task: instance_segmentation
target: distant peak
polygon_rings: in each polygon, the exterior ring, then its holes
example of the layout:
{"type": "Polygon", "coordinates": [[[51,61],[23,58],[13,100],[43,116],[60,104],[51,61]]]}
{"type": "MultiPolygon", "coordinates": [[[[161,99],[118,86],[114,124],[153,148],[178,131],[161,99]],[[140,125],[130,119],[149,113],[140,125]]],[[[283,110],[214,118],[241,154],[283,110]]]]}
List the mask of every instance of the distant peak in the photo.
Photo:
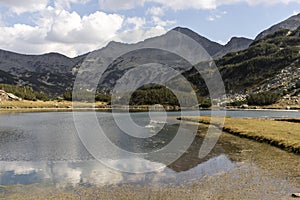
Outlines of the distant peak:
{"type": "Polygon", "coordinates": [[[58,57],[62,57],[69,58],[69,57],[57,52],[48,52],[50,53],[46,53],[39,56],[45,56],[58,57]]]}
{"type": "Polygon", "coordinates": [[[237,41],[246,40],[251,41],[253,40],[245,37],[232,37],[228,43],[237,41]]]}
{"type": "Polygon", "coordinates": [[[44,55],[62,55],[62,54],[55,52],[51,52],[43,54],[44,55]]]}
{"type": "Polygon", "coordinates": [[[193,33],[195,32],[190,29],[185,27],[177,27],[175,28],[174,28],[170,31],[177,31],[182,33],[189,32],[193,32],[193,33]]]}
{"type": "Polygon", "coordinates": [[[176,30],[176,31],[184,29],[189,29],[185,27],[181,27],[179,26],[174,28],[171,30],[176,30]]]}

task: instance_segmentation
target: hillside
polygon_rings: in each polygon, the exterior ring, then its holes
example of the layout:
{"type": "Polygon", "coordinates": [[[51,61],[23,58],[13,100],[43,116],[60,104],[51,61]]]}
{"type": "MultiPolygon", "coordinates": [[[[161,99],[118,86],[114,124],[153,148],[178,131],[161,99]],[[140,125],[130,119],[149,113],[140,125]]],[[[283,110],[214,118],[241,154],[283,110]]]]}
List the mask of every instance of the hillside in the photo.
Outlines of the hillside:
{"type": "MultiPolygon", "coordinates": [[[[226,45],[221,45],[206,38],[186,28],[178,27],[161,36],[150,38],[135,44],[127,44],[115,42],[110,42],[107,46],[91,53],[99,56],[108,55],[112,55],[120,49],[126,50],[127,54],[122,55],[112,62],[104,73],[99,82],[98,92],[103,93],[109,93],[116,83],[123,75],[134,67],[147,63],[159,63],[166,67],[170,67],[182,73],[193,85],[199,96],[208,96],[208,90],[202,78],[190,64],[179,56],[159,49],[143,48],[148,46],[163,45],[170,49],[175,48],[173,41],[177,39],[174,30],[187,35],[202,46],[215,60],[215,62],[221,74],[226,87],[227,93],[235,98],[239,95],[242,97],[236,99],[245,99],[245,94],[256,92],[275,91],[285,95],[296,96],[299,94],[300,41],[300,28],[295,29],[300,15],[296,15],[283,22],[278,24],[258,35],[256,42],[246,38],[233,37],[226,45]],[[289,29],[281,29],[285,27],[289,29]]],[[[42,55],[24,55],[6,51],[0,49],[0,83],[31,87],[35,91],[44,93],[53,97],[62,96],[64,92],[72,90],[73,84],[79,68],[82,66],[82,62],[87,58],[90,59],[87,54],[73,58],[69,58],[63,55],[55,53],[51,53],[42,55]]],[[[99,75],[96,68],[86,69],[82,78],[84,79],[83,83],[90,84],[89,81],[96,80],[99,75]]],[[[139,73],[139,80],[146,78],[149,74],[139,73]]],[[[136,95],[141,96],[146,90],[142,90],[136,95]]],[[[192,46],[192,44],[183,44],[192,46]]]]}
{"type": "Polygon", "coordinates": [[[295,30],[300,26],[300,14],[298,14],[293,16],[292,16],[289,18],[265,30],[259,34],[258,35],[255,39],[256,41],[263,38],[268,35],[271,34],[272,34],[278,31],[283,30],[285,29],[294,31],[295,30]]]}
{"type": "Polygon", "coordinates": [[[214,54],[213,58],[217,59],[222,57],[227,54],[233,52],[235,52],[247,49],[253,42],[253,40],[247,38],[239,37],[233,37],[220,51],[215,54],[214,54]]]}
{"type": "MultiPolygon", "coordinates": [[[[296,31],[284,30],[279,31],[253,43],[248,49],[241,51],[228,54],[222,58],[215,61],[218,68],[222,76],[230,102],[241,101],[245,101],[248,94],[253,93],[275,92],[282,95],[295,96],[299,95],[300,87],[300,34],[300,29],[299,27],[296,31]]],[[[197,71],[193,68],[183,73],[186,78],[196,86],[198,94],[202,96],[210,95],[203,79],[197,71]]]]}
{"type": "Polygon", "coordinates": [[[20,86],[31,86],[34,90],[46,93],[54,96],[62,94],[67,88],[72,88],[72,83],[74,79],[74,74],[72,71],[73,67],[81,61],[85,56],[81,56],[74,58],[69,58],[63,55],[56,53],[50,53],[42,55],[25,55],[7,51],[0,50],[0,83],[17,85],[20,86]]]}
{"type": "Polygon", "coordinates": [[[265,88],[265,90],[270,89],[279,90],[290,89],[296,82],[299,77],[300,70],[299,72],[300,63],[299,59],[300,55],[300,28],[294,31],[284,30],[279,31],[255,42],[246,50],[228,54],[221,59],[217,60],[216,63],[221,73],[228,91],[241,92],[247,90],[251,91],[260,90],[263,84],[270,84],[274,82],[270,88],[265,88]],[[296,74],[290,77],[293,79],[285,83],[283,77],[279,82],[273,81],[277,75],[284,74],[282,73],[286,70],[291,73],[295,70],[296,74]]]}
{"type": "MultiPolygon", "coordinates": [[[[24,55],[8,51],[0,50],[0,83],[17,85],[22,86],[31,86],[35,91],[43,92],[51,96],[56,96],[61,95],[67,90],[71,90],[74,82],[77,71],[88,54],[82,55],[75,58],[69,58],[63,55],[56,53],[50,53],[42,55],[24,55]]],[[[161,36],[147,39],[147,40],[134,44],[126,44],[114,42],[109,43],[107,46],[94,52],[99,53],[112,52],[116,49],[122,48],[129,50],[138,47],[142,47],[148,44],[160,44],[171,39],[173,35],[169,32],[177,31],[189,36],[201,45],[212,57],[220,57],[229,52],[234,52],[248,47],[252,40],[242,38],[240,39],[235,38],[226,45],[224,46],[208,39],[187,28],[178,27],[161,36]]],[[[119,77],[129,69],[131,68],[131,64],[138,64],[148,62],[145,59],[146,55],[150,55],[152,62],[161,58],[161,52],[150,50],[136,52],[121,57],[109,66],[109,70],[104,75],[101,81],[101,91],[109,92],[110,88],[112,88],[119,77]]],[[[169,66],[174,65],[180,68],[181,72],[186,70],[190,67],[185,63],[178,56],[169,54],[166,57],[163,62],[169,66]]],[[[92,77],[98,74],[92,71],[87,71],[86,81],[94,78],[92,77]]],[[[165,44],[169,46],[173,44],[165,44]]]]}

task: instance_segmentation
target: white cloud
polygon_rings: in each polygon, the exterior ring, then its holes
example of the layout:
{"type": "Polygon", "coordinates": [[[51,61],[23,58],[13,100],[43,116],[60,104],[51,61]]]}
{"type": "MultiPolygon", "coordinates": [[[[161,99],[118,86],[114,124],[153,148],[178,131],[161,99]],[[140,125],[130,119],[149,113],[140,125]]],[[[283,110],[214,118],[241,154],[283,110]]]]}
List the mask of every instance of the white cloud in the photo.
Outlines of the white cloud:
{"type": "Polygon", "coordinates": [[[134,24],[135,28],[134,26],[134,29],[139,29],[143,27],[146,23],[146,22],[145,18],[135,17],[131,17],[133,18],[127,18],[126,23],[129,24],[134,24]]]}
{"type": "Polygon", "coordinates": [[[71,4],[75,4],[76,2],[76,4],[80,3],[81,4],[85,4],[91,0],[55,0],[55,2],[54,3],[56,8],[59,9],[69,9],[71,8],[71,4]]]}
{"type": "Polygon", "coordinates": [[[163,16],[164,14],[164,9],[161,7],[152,7],[147,10],[147,14],[153,15],[156,16],[163,16]]]}
{"type": "Polygon", "coordinates": [[[170,8],[174,10],[194,9],[212,9],[216,8],[216,1],[206,0],[202,1],[196,0],[175,0],[171,1],[167,0],[148,0],[151,1],[162,4],[162,5],[170,8]]]}
{"type": "MultiPolygon", "coordinates": [[[[157,8],[152,10],[152,17],[148,20],[143,17],[127,17],[117,14],[109,14],[98,11],[88,15],[80,16],[77,12],[67,11],[71,4],[76,3],[85,3],[90,0],[54,0],[54,7],[50,6],[47,7],[41,6],[38,14],[33,17],[33,25],[29,25],[18,23],[11,25],[6,25],[1,22],[1,14],[0,17],[0,30],[1,34],[0,41],[0,48],[21,53],[32,54],[41,54],[51,52],[56,52],[64,54],[70,57],[76,56],[102,47],[112,40],[129,43],[133,43],[141,41],[151,37],[159,36],[167,32],[167,26],[174,24],[176,21],[168,20],[163,20],[157,15],[162,15],[164,11],[157,8]]],[[[21,7],[25,13],[24,4],[18,4],[14,1],[9,3],[14,4],[14,8],[21,7]]],[[[135,6],[136,1],[128,1],[122,4],[127,7],[133,2],[135,6]]],[[[0,0],[2,4],[4,1],[0,0]]]]}
{"type": "Polygon", "coordinates": [[[222,5],[227,5],[244,2],[250,5],[255,5],[264,4],[269,5],[281,3],[287,4],[293,2],[299,3],[299,0],[171,0],[173,1],[167,0],[140,0],[142,1],[134,0],[99,0],[100,6],[102,9],[113,10],[126,10],[134,8],[138,6],[140,6],[144,5],[144,3],[148,2],[153,3],[157,3],[161,5],[165,8],[169,8],[174,10],[197,9],[201,9],[208,10],[215,9],[218,7],[222,5]]]}
{"type": "Polygon", "coordinates": [[[63,10],[56,15],[51,26],[51,28],[47,34],[47,38],[51,41],[65,43],[78,43],[80,40],[80,43],[88,43],[101,42],[109,39],[110,38],[114,37],[116,33],[122,26],[124,19],[122,16],[115,14],[108,14],[98,11],[90,15],[81,17],[75,12],[70,13],[63,10]]]}
{"type": "Polygon", "coordinates": [[[107,10],[114,10],[112,11],[121,10],[127,10],[140,6],[142,6],[146,0],[99,0],[100,8],[107,10]]]}
{"type": "Polygon", "coordinates": [[[41,13],[41,18],[38,19],[35,26],[31,26],[23,24],[16,24],[12,26],[4,26],[0,27],[1,36],[0,39],[1,48],[18,52],[36,54],[52,52],[53,51],[65,54],[69,56],[75,56],[102,47],[115,37],[117,33],[122,27],[124,17],[116,14],[108,14],[98,11],[92,14],[82,17],[75,12],[70,12],[63,10],[56,10],[49,6],[45,11],[41,13]]]}
{"type": "Polygon", "coordinates": [[[153,16],[152,19],[153,23],[158,26],[163,26],[161,27],[172,25],[176,23],[176,21],[174,20],[165,20],[165,21],[156,16],[153,16]]]}
{"type": "Polygon", "coordinates": [[[8,7],[10,11],[14,13],[19,14],[26,12],[34,12],[39,11],[45,9],[47,5],[49,0],[38,0],[40,1],[32,0],[28,0],[24,1],[18,0],[0,0],[0,5],[8,7]]]}
{"type": "Polygon", "coordinates": [[[145,40],[146,39],[152,37],[159,36],[167,32],[167,31],[164,27],[160,26],[156,26],[148,29],[142,28],[144,29],[138,29],[126,30],[118,34],[118,36],[114,39],[117,41],[119,41],[129,43],[134,43],[145,40]]]}
{"type": "Polygon", "coordinates": [[[223,16],[227,14],[227,11],[220,11],[216,9],[216,10],[211,11],[211,12],[208,18],[206,19],[209,21],[215,21],[222,18],[223,16]]]}
{"type": "MultiPolygon", "coordinates": [[[[148,21],[143,17],[131,17],[127,18],[118,14],[108,14],[103,12],[97,11],[89,15],[81,16],[76,12],[69,11],[71,5],[80,3],[84,4],[91,0],[54,0],[54,6],[47,6],[50,0],[42,0],[38,1],[30,0],[26,1],[8,0],[0,0],[0,6],[3,5],[7,6],[9,11],[19,14],[26,12],[39,12],[34,15],[33,20],[31,25],[19,23],[7,25],[1,19],[0,13],[0,31],[1,35],[0,40],[0,48],[21,53],[32,54],[41,54],[51,52],[57,52],[72,57],[100,48],[106,45],[109,41],[114,40],[122,42],[133,43],[141,41],[147,38],[161,35],[167,32],[166,26],[172,25],[176,21],[166,20],[162,20],[159,16],[164,15],[164,10],[158,7],[154,7],[148,11],[152,16],[148,21]]],[[[136,6],[143,5],[146,0],[138,1],[128,0],[118,4],[118,8],[128,8],[136,6]]],[[[113,8],[114,4],[119,0],[100,0],[100,3],[109,3],[105,6],[113,8]]]]}
{"type": "Polygon", "coordinates": [[[113,40],[128,43],[135,43],[153,37],[159,36],[164,34],[168,31],[166,27],[175,23],[177,22],[175,21],[169,20],[165,20],[165,21],[156,16],[152,16],[151,20],[147,21],[143,18],[136,17],[130,18],[127,19],[125,25],[128,24],[134,24],[134,28],[127,28],[118,34],[113,40]]]}

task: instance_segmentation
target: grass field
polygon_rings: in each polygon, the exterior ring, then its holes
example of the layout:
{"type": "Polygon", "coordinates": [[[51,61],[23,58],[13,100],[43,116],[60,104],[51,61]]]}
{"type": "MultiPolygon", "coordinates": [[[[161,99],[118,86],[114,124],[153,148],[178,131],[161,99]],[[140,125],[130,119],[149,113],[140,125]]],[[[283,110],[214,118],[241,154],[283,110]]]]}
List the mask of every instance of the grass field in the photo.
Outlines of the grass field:
{"type": "MultiPolygon", "coordinates": [[[[298,154],[300,154],[300,124],[296,122],[290,122],[293,120],[285,121],[280,121],[264,119],[232,118],[227,117],[224,124],[223,131],[235,135],[255,140],[261,142],[267,143],[285,150],[298,154]]],[[[209,124],[211,117],[184,117],[180,119],[182,120],[202,123],[205,124],[209,124]]],[[[218,126],[220,124],[213,124],[218,126]]],[[[294,121],[299,121],[295,119],[294,121]]]]}
{"type": "MultiPolygon", "coordinates": [[[[33,101],[24,100],[20,101],[0,101],[0,108],[67,108],[72,106],[72,102],[68,101],[33,101]]],[[[84,102],[80,103],[75,103],[82,107],[91,107],[95,104],[93,103],[87,103],[84,102]]],[[[103,102],[96,102],[95,105],[98,106],[104,106],[107,104],[103,102]]]]}

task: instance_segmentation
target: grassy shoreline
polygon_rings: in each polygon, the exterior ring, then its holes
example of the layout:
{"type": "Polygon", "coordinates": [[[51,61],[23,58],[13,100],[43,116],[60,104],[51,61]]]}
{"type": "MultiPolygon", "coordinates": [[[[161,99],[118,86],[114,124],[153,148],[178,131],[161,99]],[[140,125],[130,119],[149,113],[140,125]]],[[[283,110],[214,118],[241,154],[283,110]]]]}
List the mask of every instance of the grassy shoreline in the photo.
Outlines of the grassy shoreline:
{"type": "MultiPolygon", "coordinates": [[[[75,102],[74,106],[72,101],[59,101],[55,100],[49,101],[39,101],[21,100],[19,101],[0,101],[0,112],[42,112],[69,111],[78,110],[78,111],[82,110],[95,111],[93,110],[100,111],[110,111],[111,107],[105,102],[96,102],[92,103],[86,102],[75,102]]],[[[286,110],[293,111],[300,111],[300,105],[294,105],[280,104],[275,104],[270,106],[250,106],[246,109],[238,107],[229,106],[224,109],[229,110],[267,110],[288,111],[286,110]],[[286,108],[289,107],[289,109],[286,108]]],[[[150,106],[151,105],[138,105],[130,107],[130,111],[148,111],[150,106]]],[[[171,111],[180,111],[175,109],[171,106],[167,106],[166,110],[171,111]]],[[[209,110],[214,108],[204,109],[202,110],[209,110]]],[[[125,109],[120,108],[121,111],[125,109]]]]}
{"type": "MultiPolygon", "coordinates": [[[[257,141],[262,143],[266,143],[279,148],[296,154],[300,154],[300,127],[299,123],[288,121],[279,121],[264,119],[259,119],[237,118],[232,118],[226,117],[224,127],[222,127],[222,130],[227,133],[241,137],[257,141]]],[[[210,117],[187,117],[177,118],[180,120],[200,123],[203,124],[210,124],[210,117]]],[[[211,124],[219,127],[220,127],[220,124],[211,124]]],[[[299,121],[296,118],[295,121],[299,121]]]]}

